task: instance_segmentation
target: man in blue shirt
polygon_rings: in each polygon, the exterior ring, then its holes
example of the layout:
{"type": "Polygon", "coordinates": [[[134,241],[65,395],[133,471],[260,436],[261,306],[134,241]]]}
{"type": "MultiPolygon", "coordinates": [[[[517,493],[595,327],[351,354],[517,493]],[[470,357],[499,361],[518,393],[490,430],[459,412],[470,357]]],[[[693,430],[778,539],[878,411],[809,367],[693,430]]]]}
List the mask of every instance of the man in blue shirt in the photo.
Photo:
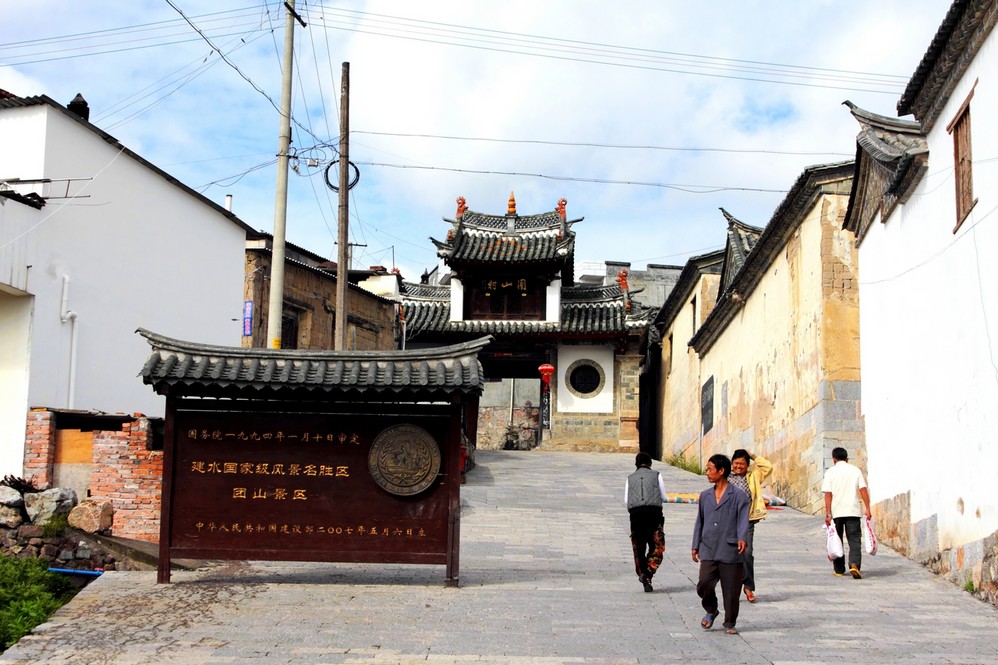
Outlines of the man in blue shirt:
{"type": "Polygon", "coordinates": [[[700,493],[692,543],[692,561],[701,563],[697,591],[706,614],[701,621],[703,629],[710,629],[719,613],[716,586],[720,580],[725,614],[723,624],[728,634],[737,634],[736,624],[739,611],[739,600],[744,572],[744,557],[749,525],[749,499],[745,493],[734,488],[728,481],[731,470],[731,460],[723,454],[715,454],[709,458],[705,468],[707,479],[714,485],[700,493]]]}

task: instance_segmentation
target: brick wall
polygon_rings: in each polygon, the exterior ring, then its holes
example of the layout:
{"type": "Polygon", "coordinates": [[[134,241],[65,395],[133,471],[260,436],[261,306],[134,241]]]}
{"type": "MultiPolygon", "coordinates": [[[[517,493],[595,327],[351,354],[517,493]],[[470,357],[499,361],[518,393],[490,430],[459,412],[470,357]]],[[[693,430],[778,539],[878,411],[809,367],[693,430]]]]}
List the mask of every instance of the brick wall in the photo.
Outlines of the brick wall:
{"type": "Polygon", "coordinates": [[[55,432],[55,418],[53,413],[43,408],[32,408],[28,414],[26,430],[24,462],[24,479],[34,482],[37,488],[49,488],[52,480],[56,441],[55,432]]]}
{"type": "MultiPolygon", "coordinates": [[[[159,531],[160,500],[162,488],[162,450],[151,450],[153,437],[149,419],[137,413],[133,420],[123,423],[121,431],[94,431],[92,446],[93,455],[89,486],[92,498],[109,500],[114,508],[113,536],[158,542],[159,531]]],[[[34,482],[39,488],[49,488],[52,482],[56,449],[57,414],[42,407],[29,411],[27,424],[24,467],[25,478],[34,482]]]]}
{"type": "Polygon", "coordinates": [[[159,450],[151,450],[152,432],[148,418],[138,417],[133,422],[124,424],[121,432],[94,432],[93,457],[94,469],[92,475],[91,493],[94,498],[109,500],[114,508],[113,536],[151,541],[159,541],[159,522],[162,487],[163,453],[159,450]]]}

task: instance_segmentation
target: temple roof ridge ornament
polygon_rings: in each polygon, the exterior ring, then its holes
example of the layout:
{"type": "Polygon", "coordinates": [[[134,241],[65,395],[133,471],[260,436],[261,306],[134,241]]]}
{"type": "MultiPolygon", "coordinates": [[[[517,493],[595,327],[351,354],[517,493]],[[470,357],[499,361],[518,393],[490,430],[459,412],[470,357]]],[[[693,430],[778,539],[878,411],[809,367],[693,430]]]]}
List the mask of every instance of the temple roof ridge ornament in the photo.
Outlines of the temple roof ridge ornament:
{"type": "Polygon", "coordinates": [[[508,202],[507,216],[517,216],[516,205],[515,197],[513,192],[511,191],[508,202]]]}

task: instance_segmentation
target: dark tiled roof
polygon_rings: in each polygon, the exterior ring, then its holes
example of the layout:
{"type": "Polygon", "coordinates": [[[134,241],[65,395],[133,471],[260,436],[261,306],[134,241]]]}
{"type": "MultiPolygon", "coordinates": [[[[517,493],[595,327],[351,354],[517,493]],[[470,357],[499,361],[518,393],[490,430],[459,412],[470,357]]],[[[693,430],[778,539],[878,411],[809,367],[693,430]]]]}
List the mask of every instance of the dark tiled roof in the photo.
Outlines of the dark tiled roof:
{"type": "Polygon", "coordinates": [[[506,231],[509,226],[510,220],[512,220],[516,231],[525,231],[561,228],[562,219],[557,211],[550,211],[533,215],[509,215],[503,216],[486,214],[466,209],[461,218],[461,222],[468,227],[482,229],[506,231]]]}
{"type": "Polygon", "coordinates": [[[446,333],[506,335],[569,334],[584,336],[626,333],[644,328],[653,312],[640,307],[636,302],[632,301],[632,311],[627,311],[623,295],[618,285],[602,287],[564,287],[561,291],[561,305],[560,322],[527,320],[491,320],[451,321],[450,292],[448,287],[438,287],[435,295],[422,290],[415,298],[408,290],[412,285],[407,284],[403,299],[407,339],[423,333],[446,333]]]}
{"type": "Polygon", "coordinates": [[[139,333],[149,341],[152,350],[139,376],[158,392],[203,396],[238,395],[265,398],[287,398],[308,393],[328,394],[334,398],[350,393],[377,393],[382,398],[440,398],[453,393],[480,393],[483,388],[483,377],[477,353],[492,341],[489,336],[460,344],[430,349],[402,351],[309,351],[229,347],[199,344],[171,339],[139,328],[139,333]]]}
{"type": "Polygon", "coordinates": [[[898,116],[913,114],[926,133],[931,129],[960,79],[990,33],[998,19],[998,4],[991,0],[955,0],[950,7],[930,45],[909,82],[897,105],[898,116]]]}
{"type": "Polygon", "coordinates": [[[445,242],[430,238],[437,248],[439,256],[453,267],[470,264],[494,263],[515,264],[530,263],[546,265],[561,265],[570,260],[574,251],[575,235],[570,226],[582,219],[567,221],[556,211],[524,216],[513,215],[497,216],[466,210],[457,220],[448,220],[454,225],[445,242]]]}
{"type": "Polygon", "coordinates": [[[928,143],[918,122],[895,119],[868,112],[847,101],[845,103],[861,126],[857,139],[857,158],[849,205],[843,227],[852,231],[861,241],[875,217],[879,214],[886,220],[898,203],[905,203],[928,168],[928,143]]]}
{"type": "Polygon", "coordinates": [[[724,265],[722,269],[721,286],[719,294],[724,292],[740,271],[750,253],[758,241],[764,229],[746,224],[731,215],[723,208],[719,208],[728,223],[724,265]]]}
{"type": "Polygon", "coordinates": [[[574,246],[574,234],[563,238],[558,230],[519,232],[512,236],[505,232],[485,231],[474,229],[464,229],[456,235],[452,244],[438,253],[451,263],[460,262],[491,263],[562,262],[572,250],[574,246]]]}
{"type": "Polygon", "coordinates": [[[417,284],[409,282],[402,282],[402,293],[407,297],[412,298],[449,299],[450,287],[445,285],[437,285],[417,284]]]}

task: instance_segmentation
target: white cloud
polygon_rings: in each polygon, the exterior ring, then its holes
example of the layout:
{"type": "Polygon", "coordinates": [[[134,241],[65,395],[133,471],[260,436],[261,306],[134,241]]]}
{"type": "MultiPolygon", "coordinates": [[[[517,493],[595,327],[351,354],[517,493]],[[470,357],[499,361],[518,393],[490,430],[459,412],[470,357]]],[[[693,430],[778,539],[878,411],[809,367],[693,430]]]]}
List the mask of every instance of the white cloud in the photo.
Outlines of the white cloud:
{"type": "MultiPolygon", "coordinates": [[[[297,30],[294,117],[319,138],[294,127],[302,177],[291,174],[288,240],[334,258],[338,198],[326,188],[321,171],[336,152],[341,62],[351,62],[350,127],[358,131],[575,143],[579,146],[439,139],[352,133],[350,159],[361,164],[361,182],[351,195],[351,237],[360,265],[398,263],[409,280],[437,262],[427,236],[443,237],[458,196],[465,196],[471,209],[502,214],[511,190],[523,215],[553,209],[559,198],[568,197],[568,214],[587,218],[578,227],[578,258],[673,263],[723,244],[725,228],[720,205],[750,224],[765,225],[783,195],[730,188],[787,190],[806,166],[851,157],[857,126],[841,103],[846,97],[880,114],[893,112],[904,77],[890,95],[862,91],[869,83],[796,79],[797,85],[759,82],[775,77],[773,63],[830,70],[822,75],[842,77],[841,70],[910,76],[943,17],[946,8],[933,0],[735,2],[698,3],[646,0],[614,4],[593,0],[566,0],[489,2],[360,0],[350,2],[297,4],[310,27],[297,30]],[[594,181],[719,186],[728,190],[696,194],[658,186],[598,183],[594,181]],[[740,152],[606,148],[607,144],[754,151],[740,152]],[[321,160],[320,168],[306,167],[308,156],[321,160]],[[305,153],[320,140],[329,144],[305,153]]],[[[151,0],[124,4],[102,0],[75,6],[53,0],[5,8],[6,35],[19,34],[17,43],[0,44],[0,86],[22,96],[44,93],[65,104],[79,91],[91,102],[93,120],[139,153],[195,188],[222,179],[204,192],[215,201],[234,194],[236,211],[253,226],[269,230],[273,222],[275,165],[249,170],[274,159],[277,143],[280,55],[284,27],[282,4],[213,3],[210,10],[185,0],[175,2],[270,100],[221,59],[168,4],[151,0]],[[116,52],[81,57],[79,48],[116,52]]]]}

